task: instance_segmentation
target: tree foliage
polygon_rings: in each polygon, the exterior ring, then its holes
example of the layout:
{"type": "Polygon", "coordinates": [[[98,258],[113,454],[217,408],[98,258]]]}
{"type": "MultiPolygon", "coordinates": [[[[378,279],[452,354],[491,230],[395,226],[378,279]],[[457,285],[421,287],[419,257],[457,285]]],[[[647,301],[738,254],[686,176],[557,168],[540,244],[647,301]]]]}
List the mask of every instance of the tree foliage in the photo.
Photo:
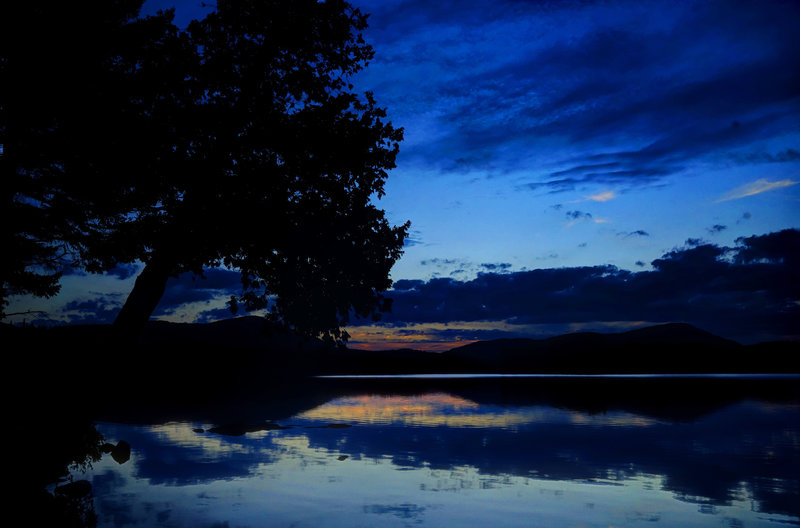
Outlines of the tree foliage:
{"type": "Polygon", "coordinates": [[[5,291],[53,294],[60,264],[69,263],[97,273],[138,259],[146,265],[116,323],[135,330],[151,315],[168,277],[222,264],[242,271],[243,294],[234,300],[250,307],[270,305],[275,317],[300,330],[340,339],[350,316],[375,317],[388,305],[379,293],[390,287],[389,270],[401,253],[408,226],[391,226],[373,200],[382,196],[387,171],[393,168],[403,130],[393,127],[370,93],[357,94],[348,80],[369,63],[374,51],[361,38],[367,17],[341,0],[220,0],[212,13],[182,30],[173,25],[171,11],[139,18],[140,0],[96,0],[82,3],[26,2],[5,20],[0,61],[3,83],[1,102],[3,206],[28,213],[4,217],[4,241],[19,240],[32,246],[28,251],[15,250],[9,262],[40,280],[35,289],[4,268],[2,278],[5,291]]]}

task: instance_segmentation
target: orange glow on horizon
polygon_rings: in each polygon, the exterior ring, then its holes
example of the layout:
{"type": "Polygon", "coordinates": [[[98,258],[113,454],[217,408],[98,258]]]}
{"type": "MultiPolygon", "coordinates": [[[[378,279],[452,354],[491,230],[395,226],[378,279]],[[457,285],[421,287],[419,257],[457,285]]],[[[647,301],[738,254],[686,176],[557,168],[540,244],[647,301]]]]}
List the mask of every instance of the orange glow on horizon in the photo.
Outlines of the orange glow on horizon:
{"type": "Polygon", "coordinates": [[[415,350],[440,353],[458,347],[473,343],[480,340],[464,340],[448,342],[415,340],[394,340],[389,339],[379,342],[364,342],[348,343],[347,347],[356,350],[376,351],[411,348],[415,350]]]}
{"type": "Polygon", "coordinates": [[[595,321],[571,323],[552,324],[514,324],[507,321],[486,321],[456,321],[445,323],[414,323],[401,326],[388,326],[370,325],[354,326],[346,328],[350,336],[348,347],[352,349],[371,351],[399,349],[412,349],[431,352],[444,352],[457,347],[496,337],[516,337],[523,336],[535,339],[539,339],[571,333],[589,331],[614,333],[652,325],[659,322],[645,321],[595,321]]]}
{"type": "Polygon", "coordinates": [[[458,338],[450,340],[443,340],[433,332],[434,328],[430,328],[420,325],[413,329],[413,333],[400,333],[396,328],[372,327],[359,327],[347,329],[350,336],[348,347],[353,349],[373,351],[411,348],[416,350],[432,352],[443,352],[461,346],[479,341],[478,339],[468,339],[458,338]]]}

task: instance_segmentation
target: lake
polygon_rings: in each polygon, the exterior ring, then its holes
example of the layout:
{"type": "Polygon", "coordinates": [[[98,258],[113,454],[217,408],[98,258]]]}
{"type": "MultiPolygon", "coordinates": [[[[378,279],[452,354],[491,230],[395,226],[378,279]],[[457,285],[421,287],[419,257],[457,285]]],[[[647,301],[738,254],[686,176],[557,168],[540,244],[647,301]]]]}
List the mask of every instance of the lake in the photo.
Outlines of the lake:
{"type": "Polygon", "coordinates": [[[71,478],[91,482],[91,494],[81,502],[96,519],[97,526],[252,527],[583,526],[587,527],[700,526],[746,527],[800,525],[800,402],[797,379],[657,378],[653,379],[519,378],[315,379],[271,389],[260,395],[155,417],[142,412],[99,419],[94,426],[107,444],[129,446],[129,453],[110,452],[84,467],[72,469],[71,478]]]}

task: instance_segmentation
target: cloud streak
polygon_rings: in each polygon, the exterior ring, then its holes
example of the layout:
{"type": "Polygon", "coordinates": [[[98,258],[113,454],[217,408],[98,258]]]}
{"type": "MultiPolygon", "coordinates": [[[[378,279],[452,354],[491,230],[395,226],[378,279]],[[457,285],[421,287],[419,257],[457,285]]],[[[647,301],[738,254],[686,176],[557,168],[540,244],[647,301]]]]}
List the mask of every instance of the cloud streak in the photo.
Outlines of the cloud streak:
{"type": "Polygon", "coordinates": [[[740,199],[760,194],[778,189],[789,187],[797,184],[798,182],[788,179],[776,181],[770,181],[766,179],[759,179],[736,188],[729,191],[719,198],[715,203],[723,202],[740,199]]]}

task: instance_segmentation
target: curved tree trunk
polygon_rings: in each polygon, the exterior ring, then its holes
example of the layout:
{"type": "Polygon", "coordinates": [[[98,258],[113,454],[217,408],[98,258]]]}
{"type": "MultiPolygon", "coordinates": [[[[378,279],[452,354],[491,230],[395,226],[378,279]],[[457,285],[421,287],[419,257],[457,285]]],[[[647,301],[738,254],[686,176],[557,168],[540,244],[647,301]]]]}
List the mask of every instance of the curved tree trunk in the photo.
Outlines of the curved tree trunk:
{"type": "Polygon", "coordinates": [[[170,266],[154,259],[147,264],[136,280],[133,288],[113,324],[116,336],[128,343],[135,343],[164,293],[166,283],[170,276],[172,270],[170,266]]]}

